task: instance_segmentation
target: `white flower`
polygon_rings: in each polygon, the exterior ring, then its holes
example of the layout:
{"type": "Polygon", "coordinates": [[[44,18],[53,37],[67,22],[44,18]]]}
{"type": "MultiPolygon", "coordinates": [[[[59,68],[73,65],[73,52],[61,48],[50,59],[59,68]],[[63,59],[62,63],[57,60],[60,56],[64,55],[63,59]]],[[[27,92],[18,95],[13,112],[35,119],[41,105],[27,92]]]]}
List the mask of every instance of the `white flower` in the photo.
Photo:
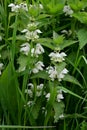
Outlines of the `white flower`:
{"type": "Polygon", "coordinates": [[[60,102],[61,102],[62,99],[64,99],[62,92],[62,90],[59,90],[57,96],[57,101],[60,102]]]}
{"type": "Polygon", "coordinates": [[[44,53],[44,49],[39,42],[37,45],[36,43],[36,48],[32,48],[31,51],[31,56],[35,56],[34,55],[37,57],[39,57],[37,56],[43,53],[44,53]]]}
{"type": "Polygon", "coordinates": [[[18,11],[20,7],[19,5],[16,5],[12,3],[7,6],[10,7],[11,7],[11,11],[14,12],[18,12],[18,11]]]}
{"type": "Polygon", "coordinates": [[[49,55],[50,58],[51,56],[51,60],[55,62],[61,62],[65,60],[64,57],[67,56],[64,52],[58,53],[60,52],[51,52],[49,55]]]}
{"type": "Polygon", "coordinates": [[[29,89],[25,89],[25,93],[27,93],[32,99],[33,94],[32,90],[29,89]]]}
{"type": "Polygon", "coordinates": [[[47,100],[48,102],[50,98],[50,93],[49,92],[46,96],[47,100]]]}
{"type": "Polygon", "coordinates": [[[38,73],[38,72],[43,70],[44,65],[42,61],[38,61],[35,65],[35,69],[34,67],[32,71],[34,73],[38,73]]]}
{"type": "Polygon", "coordinates": [[[39,4],[39,8],[42,9],[43,9],[43,5],[41,4],[39,4]]]}
{"type": "Polygon", "coordinates": [[[34,105],[34,102],[32,101],[28,101],[27,104],[30,108],[32,105],[34,105]]]}
{"type": "Polygon", "coordinates": [[[31,88],[33,90],[34,89],[34,85],[31,83],[30,82],[27,86],[31,88]]]}
{"type": "Polygon", "coordinates": [[[39,84],[41,85],[37,85],[37,90],[42,90],[44,85],[45,84],[39,84]]]}
{"type": "Polygon", "coordinates": [[[65,76],[68,72],[69,71],[65,68],[60,72],[61,73],[57,75],[58,80],[61,81],[65,76]]]}
{"type": "Polygon", "coordinates": [[[64,118],[64,114],[62,114],[58,117],[61,119],[64,118]]]}
{"type": "Polygon", "coordinates": [[[0,63],[0,74],[1,76],[1,71],[3,67],[3,63],[0,63]]]}
{"type": "Polygon", "coordinates": [[[68,35],[68,31],[67,30],[63,30],[60,32],[68,35]]]}
{"type": "Polygon", "coordinates": [[[27,31],[25,35],[25,36],[27,40],[28,41],[32,40],[33,41],[37,40],[39,37],[39,36],[36,31],[27,31]]]}
{"type": "Polygon", "coordinates": [[[57,76],[57,72],[56,67],[49,66],[48,68],[47,66],[47,71],[49,75],[49,76],[53,82],[55,80],[57,76]]]}
{"type": "Polygon", "coordinates": [[[20,6],[20,8],[26,11],[28,11],[28,8],[26,3],[22,3],[18,5],[20,6]]]}
{"type": "Polygon", "coordinates": [[[28,32],[28,29],[24,29],[20,32],[23,33],[28,32]]]}
{"type": "Polygon", "coordinates": [[[23,54],[28,55],[29,51],[30,51],[30,47],[29,43],[25,43],[21,45],[20,53],[21,52],[23,52],[23,54]]]}
{"type": "Polygon", "coordinates": [[[37,85],[36,97],[37,95],[38,97],[41,96],[42,92],[42,91],[44,84],[39,84],[41,85],[37,85]]]}
{"type": "Polygon", "coordinates": [[[69,5],[65,5],[63,9],[63,11],[65,14],[65,16],[70,15],[68,16],[72,17],[73,11],[70,7],[69,5]]]}
{"type": "Polygon", "coordinates": [[[38,29],[34,31],[37,33],[43,33],[38,29]]]}

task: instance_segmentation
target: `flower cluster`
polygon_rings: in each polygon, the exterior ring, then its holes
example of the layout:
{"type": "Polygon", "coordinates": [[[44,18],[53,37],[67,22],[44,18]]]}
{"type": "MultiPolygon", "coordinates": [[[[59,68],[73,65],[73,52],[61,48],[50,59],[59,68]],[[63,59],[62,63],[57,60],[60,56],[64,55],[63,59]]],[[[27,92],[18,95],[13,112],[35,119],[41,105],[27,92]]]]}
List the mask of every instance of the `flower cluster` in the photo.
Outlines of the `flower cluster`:
{"type": "Polygon", "coordinates": [[[47,67],[47,73],[48,73],[51,80],[54,81],[56,79],[58,79],[58,81],[62,81],[62,80],[64,77],[68,72],[69,71],[65,68],[59,73],[57,70],[56,66],[51,66],[47,67]]]}
{"type": "Polygon", "coordinates": [[[65,16],[70,15],[68,16],[72,17],[73,11],[69,5],[65,5],[63,9],[63,11],[65,14],[65,16]]]}
{"type": "Polygon", "coordinates": [[[22,3],[18,5],[18,4],[11,3],[7,6],[10,7],[11,7],[11,11],[13,12],[17,12],[21,9],[27,11],[28,11],[28,8],[26,3],[22,3]]]}
{"type": "Polygon", "coordinates": [[[34,23],[30,23],[27,25],[27,29],[22,30],[21,33],[25,33],[25,37],[27,41],[31,41],[30,40],[34,42],[36,40],[40,37],[39,36],[38,34],[43,33],[38,29],[37,28],[37,23],[32,22],[34,23]]]}
{"type": "Polygon", "coordinates": [[[60,52],[53,52],[49,54],[49,57],[51,57],[51,60],[55,62],[61,62],[65,60],[64,57],[67,56],[64,52],[58,53],[60,52]]]}
{"type": "Polygon", "coordinates": [[[35,48],[32,48],[31,51],[31,56],[33,56],[38,57],[39,55],[44,53],[44,49],[41,45],[40,43],[37,43],[35,48]]]}
{"type": "Polygon", "coordinates": [[[38,73],[38,72],[43,70],[44,65],[42,61],[38,61],[35,65],[35,66],[32,70],[33,73],[38,73]]]}
{"type": "Polygon", "coordinates": [[[27,102],[27,104],[29,107],[33,104],[33,100],[34,96],[39,97],[42,95],[42,91],[44,86],[44,84],[40,84],[36,86],[34,86],[31,82],[30,84],[29,82],[28,87],[29,88],[25,89],[25,93],[29,96],[30,100],[30,101],[27,102]]]}
{"type": "Polygon", "coordinates": [[[25,43],[21,45],[20,52],[21,52],[26,55],[28,55],[29,51],[30,51],[30,47],[29,43],[25,43]]]}

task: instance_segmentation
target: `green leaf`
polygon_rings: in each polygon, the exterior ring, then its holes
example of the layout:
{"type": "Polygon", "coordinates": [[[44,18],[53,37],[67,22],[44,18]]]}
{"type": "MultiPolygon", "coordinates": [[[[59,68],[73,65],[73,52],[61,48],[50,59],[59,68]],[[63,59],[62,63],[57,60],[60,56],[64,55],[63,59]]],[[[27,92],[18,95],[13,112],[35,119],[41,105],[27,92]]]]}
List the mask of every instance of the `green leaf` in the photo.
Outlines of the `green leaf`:
{"type": "Polygon", "coordinates": [[[15,114],[17,111],[18,106],[17,101],[18,103],[17,98],[17,91],[18,83],[17,78],[14,73],[14,72],[10,63],[8,65],[2,74],[0,78],[0,100],[2,107],[4,111],[5,116],[7,116],[9,112],[10,116],[11,116],[11,120],[15,121],[14,122],[14,125],[17,121],[17,115],[15,118],[15,114]],[[7,110],[8,111],[7,115],[6,114],[7,110]]]}
{"type": "Polygon", "coordinates": [[[63,43],[64,37],[63,35],[58,35],[54,30],[53,33],[53,40],[55,44],[59,45],[63,43]]]}
{"type": "Polygon", "coordinates": [[[62,62],[57,65],[55,65],[57,69],[57,72],[60,73],[61,73],[61,71],[65,68],[66,64],[65,62],[62,62]]]}
{"type": "Polygon", "coordinates": [[[39,102],[37,99],[37,101],[33,107],[32,108],[31,112],[34,119],[37,119],[38,117],[41,105],[41,100],[39,98],[39,102]]]}
{"type": "Polygon", "coordinates": [[[53,44],[53,40],[50,38],[39,38],[41,39],[37,40],[39,42],[44,46],[49,48],[53,50],[55,49],[55,46],[53,44]]]}
{"type": "Polygon", "coordinates": [[[63,49],[76,43],[77,43],[77,41],[71,40],[64,40],[63,43],[59,44],[59,46],[57,46],[61,49],[59,50],[63,50],[63,49]]]}
{"type": "Polygon", "coordinates": [[[82,56],[82,57],[86,64],[87,64],[87,60],[86,57],[82,56]]]}
{"type": "Polygon", "coordinates": [[[61,86],[58,86],[58,89],[60,89],[65,92],[70,94],[71,95],[72,95],[80,99],[86,100],[84,98],[80,96],[66,88],[61,86]]]}
{"type": "Polygon", "coordinates": [[[49,80],[48,72],[47,74],[46,71],[41,71],[39,72],[38,73],[31,76],[31,79],[39,78],[44,79],[48,79],[49,80]]]}
{"type": "Polygon", "coordinates": [[[55,114],[54,117],[54,123],[58,122],[59,118],[60,115],[63,114],[64,110],[64,106],[65,107],[63,102],[55,102],[53,106],[55,114]]]}
{"type": "Polygon", "coordinates": [[[24,70],[24,67],[25,69],[28,61],[28,57],[24,55],[22,55],[18,58],[17,62],[19,65],[18,71],[20,72],[24,70]]]}
{"type": "Polygon", "coordinates": [[[87,43],[87,30],[83,28],[84,29],[80,29],[77,33],[77,34],[79,41],[79,46],[81,50],[87,43]]]}
{"type": "Polygon", "coordinates": [[[79,12],[77,13],[73,13],[72,16],[73,16],[82,23],[87,24],[87,12],[79,12]]]}
{"type": "Polygon", "coordinates": [[[75,77],[71,76],[68,74],[62,79],[65,81],[67,81],[77,85],[81,87],[82,88],[81,84],[79,82],[75,77]]]}

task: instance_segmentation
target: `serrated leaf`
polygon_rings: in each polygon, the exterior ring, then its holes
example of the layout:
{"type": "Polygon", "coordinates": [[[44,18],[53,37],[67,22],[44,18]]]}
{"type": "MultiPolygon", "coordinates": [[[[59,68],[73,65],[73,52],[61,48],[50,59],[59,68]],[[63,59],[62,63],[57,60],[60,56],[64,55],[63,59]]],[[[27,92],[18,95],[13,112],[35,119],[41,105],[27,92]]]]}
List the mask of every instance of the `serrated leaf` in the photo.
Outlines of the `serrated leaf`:
{"type": "Polygon", "coordinates": [[[87,30],[85,29],[80,29],[77,33],[77,34],[79,41],[79,46],[81,50],[87,43],[87,30]]]}
{"type": "Polygon", "coordinates": [[[63,102],[55,102],[53,106],[55,114],[54,117],[54,123],[58,122],[59,117],[62,113],[63,115],[64,110],[64,106],[65,107],[63,102]]]}
{"type": "Polygon", "coordinates": [[[82,87],[78,80],[74,77],[68,74],[62,79],[65,81],[67,81],[77,85],[81,87],[82,87]]]}
{"type": "Polygon", "coordinates": [[[76,43],[77,43],[77,41],[69,40],[64,40],[64,42],[59,45],[60,50],[64,50],[63,49],[76,43]]]}
{"type": "Polygon", "coordinates": [[[63,43],[64,37],[63,35],[58,35],[54,30],[53,33],[53,40],[55,44],[59,45],[63,43]]]}
{"type": "Polygon", "coordinates": [[[55,65],[57,69],[57,72],[60,73],[61,73],[61,71],[65,68],[66,64],[65,62],[62,62],[57,65],[55,65]]]}
{"type": "Polygon", "coordinates": [[[73,13],[72,16],[73,16],[77,19],[82,23],[87,24],[87,12],[80,12],[76,13],[73,13]]]}
{"type": "Polygon", "coordinates": [[[55,46],[51,43],[53,43],[53,40],[49,38],[39,38],[41,39],[37,40],[39,42],[44,46],[49,48],[53,50],[55,49],[55,46]]]}
{"type": "Polygon", "coordinates": [[[41,71],[39,72],[38,73],[31,76],[31,79],[38,78],[44,79],[48,79],[49,80],[48,72],[47,74],[46,71],[41,71]]]}
{"type": "Polygon", "coordinates": [[[19,65],[18,71],[20,72],[23,71],[27,64],[28,58],[29,57],[27,57],[23,55],[22,55],[18,58],[17,62],[19,65]]]}

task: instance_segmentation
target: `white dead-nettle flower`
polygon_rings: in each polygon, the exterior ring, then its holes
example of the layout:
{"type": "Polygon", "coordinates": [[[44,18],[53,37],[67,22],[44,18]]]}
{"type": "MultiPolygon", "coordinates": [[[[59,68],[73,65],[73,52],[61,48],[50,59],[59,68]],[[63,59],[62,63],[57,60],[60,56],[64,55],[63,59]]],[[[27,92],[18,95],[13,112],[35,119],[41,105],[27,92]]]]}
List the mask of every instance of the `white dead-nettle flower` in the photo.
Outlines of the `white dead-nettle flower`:
{"type": "Polygon", "coordinates": [[[46,97],[47,99],[48,102],[50,98],[50,93],[47,93],[46,97]]]}
{"type": "Polygon", "coordinates": [[[43,9],[43,5],[41,4],[39,4],[39,8],[42,9],[43,9]]]}
{"type": "Polygon", "coordinates": [[[42,92],[42,91],[44,84],[39,84],[41,85],[37,85],[37,89],[36,94],[37,97],[41,96],[42,92]]]}
{"type": "Polygon", "coordinates": [[[30,51],[30,47],[29,43],[25,43],[21,45],[21,47],[20,52],[21,52],[26,55],[28,55],[29,51],[30,51]]]}
{"type": "Polygon", "coordinates": [[[19,4],[20,8],[20,9],[26,10],[24,11],[28,11],[28,8],[26,3],[23,3],[19,4]]]}
{"type": "Polygon", "coordinates": [[[31,89],[25,89],[25,93],[27,94],[32,98],[33,97],[33,93],[31,89]]]}
{"type": "Polygon", "coordinates": [[[72,17],[73,11],[69,5],[65,5],[63,9],[63,11],[65,14],[65,16],[70,15],[68,16],[72,17]]]}
{"type": "Polygon", "coordinates": [[[42,90],[44,85],[45,84],[39,84],[41,85],[37,85],[37,90],[42,90]]]}
{"type": "Polygon", "coordinates": [[[47,72],[49,75],[49,76],[53,82],[57,77],[57,73],[58,75],[56,68],[56,67],[49,66],[48,68],[47,66],[47,72]]]}
{"type": "Polygon", "coordinates": [[[64,99],[63,95],[61,90],[59,90],[57,96],[57,100],[56,98],[57,102],[61,102],[62,99],[64,99]]]}
{"type": "Polygon", "coordinates": [[[69,36],[73,33],[72,32],[71,30],[66,31],[68,30],[62,30],[61,33],[66,34],[68,36],[69,36]]]}
{"type": "Polygon", "coordinates": [[[30,107],[34,105],[34,101],[28,101],[27,103],[27,107],[28,106],[30,107]]]}
{"type": "Polygon", "coordinates": [[[30,89],[31,87],[31,90],[34,90],[34,85],[31,83],[30,83],[27,85],[30,89]]]}
{"type": "Polygon", "coordinates": [[[59,73],[58,74],[57,69],[54,65],[54,67],[50,66],[48,68],[47,66],[47,70],[46,68],[48,74],[49,74],[50,79],[53,81],[56,79],[58,79],[58,81],[61,81],[68,72],[69,71],[65,68],[59,73]]]}
{"type": "Polygon", "coordinates": [[[67,56],[64,52],[58,53],[60,52],[51,52],[49,55],[50,58],[51,56],[51,60],[55,62],[61,62],[65,60],[64,57],[67,56]]]}
{"type": "Polygon", "coordinates": [[[58,117],[61,119],[65,118],[64,117],[64,114],[62,114],[58,117]]]}
{"type": "Polygon", "coordinates": [[[66,34],[68,35],[68,31],[66,30],[62,30],[61,33],[66,34]]]}
{"type": "Polygon", "coordinates": [[[10,7],[11,7],[11,11],[14,12],[18,12],[20,8],[20,6],[18,5],[16,5],[12,3],[7,6],[10,7]]]}
{"type": "Polygon", "coordinates": [[[42,92],[42,91],[44,84],[39,84],[41,85],[37,85],[37,90],[36,95],[37,97],[41,96],[42,92]]]}
{"type": "Polygon", "coordinates": [[[61,73],[57,75],[58,80],[61,81],[62,81],[62,80],[68,72],[69,71],[65,68],[60,72],[61,73]]]}
{"type": "Polygon", "coordinates": [[[38,33],[35,31],[28,31],[25,33],[25,37],[27,40],[28,41],[32,40],[33,41],[37,40],[39,37],[38,33]]]}
{"type": "Polygon", "coordinates": [[[18,5],[13,3],[11,3],[7,6],[10,7],[11,7],[11,11],[14,12],[18,12],[19,10],[20,9],[24,9],[22,10],[28,11],[27,4],[26,3],[22,3],[18,5]]]}
{"type": "Polygon", "coordinates": [[[43,70],[44,65],[42,61],[38,61],[35,65],[35,69],[34,67],[32,70],[33,73],[38,73],[38,72],[43,70]]]}
{"type": "Polygon", "coordinates": [[[28,29],[23,29],[21,32],[21,33],[25,33],[28,32],[28,29]]]}
{"type": "Polygon", "coordinates": [[[0,63],[0,74],[1,76],[1,71],[3,67],[3,63],[0,63]]]}
{"type": "Polygon", "coordinates": [[[31,56],[39,57],[37,56],[41,54],[44,53],[44,49],[39,42],[37,45],[36,43],[36,47],[31,49],[31,56]]]}

